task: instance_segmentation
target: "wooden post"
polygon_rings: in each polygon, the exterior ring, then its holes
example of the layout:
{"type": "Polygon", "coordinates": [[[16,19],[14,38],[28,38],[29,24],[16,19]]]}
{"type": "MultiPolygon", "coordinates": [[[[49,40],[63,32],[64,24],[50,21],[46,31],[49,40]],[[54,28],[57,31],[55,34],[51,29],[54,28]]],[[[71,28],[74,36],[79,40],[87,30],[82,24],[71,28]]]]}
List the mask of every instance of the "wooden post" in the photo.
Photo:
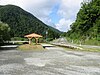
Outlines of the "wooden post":
{"type": "Polygon", "coordinates": [[[29,44],[31,44],[31,39],[33,38],[28,38],[29,40],[29,44]]]}
{"type": "Polygon", "coordinates": [[[38,44],[38,38],[34,38],[36,39],[36,44],[38,44]]]}

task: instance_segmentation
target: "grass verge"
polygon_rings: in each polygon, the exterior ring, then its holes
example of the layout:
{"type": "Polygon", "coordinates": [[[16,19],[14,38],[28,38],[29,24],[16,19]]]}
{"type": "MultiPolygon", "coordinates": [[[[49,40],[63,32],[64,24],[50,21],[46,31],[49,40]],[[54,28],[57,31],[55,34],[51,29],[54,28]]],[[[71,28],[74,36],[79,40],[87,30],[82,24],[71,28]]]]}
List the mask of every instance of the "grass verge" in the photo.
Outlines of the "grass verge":
{"type": "Polygon", "coordinates": [[[100,52],[100,48],[88,48],[80,47],[83,49],[74,49],[62,47],[66,50],[76,51],[80,51],[91,52],[100,52]]]}
{"type": "Polygon", "coordinates": [[[83,49],[83,51],[94,52],[100,52],[100,48],[88,48],[82,47],[83,49]]]}

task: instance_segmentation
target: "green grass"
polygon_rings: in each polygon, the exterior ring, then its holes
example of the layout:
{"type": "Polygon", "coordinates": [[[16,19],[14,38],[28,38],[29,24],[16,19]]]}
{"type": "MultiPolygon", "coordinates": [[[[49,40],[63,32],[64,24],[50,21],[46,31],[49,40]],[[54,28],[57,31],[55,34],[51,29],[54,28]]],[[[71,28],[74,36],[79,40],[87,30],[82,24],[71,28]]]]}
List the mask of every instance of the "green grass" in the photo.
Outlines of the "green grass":
{"type": "Polygon", "coordinates": [[[88,48],[80,47],[83,49],[74,49],[62,47],[66,50],[73,51],[79,51],[92,52],[100,52],[100,48],[88,48]]]}
{"type": "Polygon", "coordinates": [[[95,52],[100,52],[100,48],[88,48],[82,47],[83,49],[83,51],[95,52]]]}
{"type": "Polygon", "coordinates": [[[94,39],[83,40],[81,39],[71,39],[67,37],[66,38],[69,43],[72,43],[73,40],[73,44],[80,44],[80,43],[84,45],[93,45],[100,46],[100,40],[94,39]]]}
{"type": "Polygon", "coordinates": [[[84,43],[84,44],[88,45],[86,44],[91,45],[95,45],[100,46],[100,41],[96,40],[86,40],[84,43]]]}

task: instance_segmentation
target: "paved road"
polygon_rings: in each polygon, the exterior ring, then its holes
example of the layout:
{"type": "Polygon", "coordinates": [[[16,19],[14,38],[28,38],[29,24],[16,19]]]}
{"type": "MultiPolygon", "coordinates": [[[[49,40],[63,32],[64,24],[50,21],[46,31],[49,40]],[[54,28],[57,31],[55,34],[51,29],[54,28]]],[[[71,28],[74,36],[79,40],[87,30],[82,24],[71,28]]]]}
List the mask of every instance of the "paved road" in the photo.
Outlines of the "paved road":
{"type": "Polygon", "coordinates": [[[97,48],[97,51],[100,50],[100,46],[90,45],[80,45],[72,43],[69,43],[66,38],[61,38],[54,40],[50,42],[51,44],[64,47],[77,49],[82,49],[80,50],[85,49],[90,49],[88,50],[92,49],[91,52],[94,48],[95,51],[97,48]]]}
{"type": "Polygon", "coordinates": [[[10,50],[0,51],[0,75],[100,75],[100,53],[85,52],[73,51],[66,51],[62,48],[57,47],[50,45],[44,44],[46,45],[42,44],[47,47],[45,48],[48,50],[42,51],[19,51],[13,48],[13,50],[10,50]]]}

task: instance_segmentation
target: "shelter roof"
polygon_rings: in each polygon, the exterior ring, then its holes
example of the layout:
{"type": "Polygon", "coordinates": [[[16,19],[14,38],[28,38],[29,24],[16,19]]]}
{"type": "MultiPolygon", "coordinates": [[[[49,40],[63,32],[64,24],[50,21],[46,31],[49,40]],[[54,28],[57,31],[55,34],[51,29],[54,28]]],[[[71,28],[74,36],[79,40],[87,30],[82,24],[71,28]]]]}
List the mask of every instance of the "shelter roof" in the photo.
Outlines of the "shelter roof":
{"type": "Polygon", "coordinates": [[[31,34],[26,35],[23,37],[31,38],[35,37],[34,38],[44,37],[40,35],[35,33],[33,33],[31,34]]]}

